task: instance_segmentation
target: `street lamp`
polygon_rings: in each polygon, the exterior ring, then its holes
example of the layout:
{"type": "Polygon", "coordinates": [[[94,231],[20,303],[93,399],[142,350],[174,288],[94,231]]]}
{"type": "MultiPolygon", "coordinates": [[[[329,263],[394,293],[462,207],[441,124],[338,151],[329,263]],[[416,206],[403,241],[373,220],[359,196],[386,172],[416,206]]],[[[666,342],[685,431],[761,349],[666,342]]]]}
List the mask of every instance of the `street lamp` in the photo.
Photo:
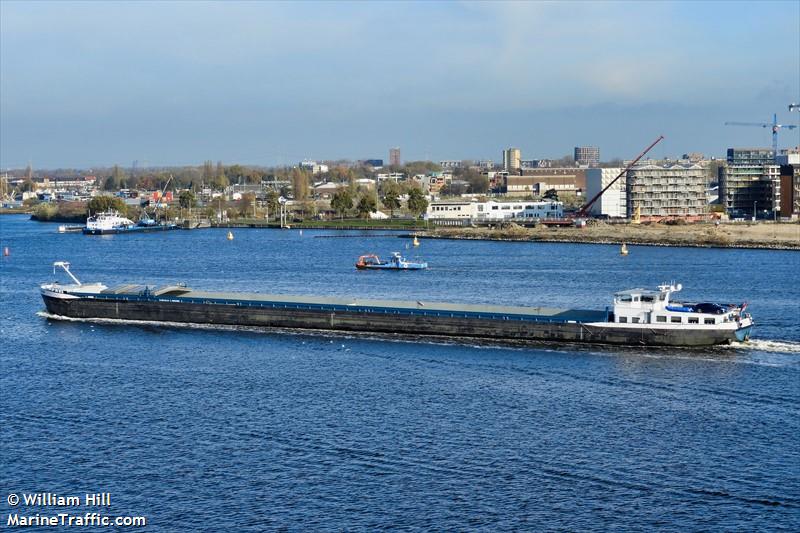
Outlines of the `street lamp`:
{"type": "Polygon", "coordinates": [[[753,204],[753,216],[752,221],[756,222],[757,213],[756,209],[757,201],[754,201],[753,204]]]}

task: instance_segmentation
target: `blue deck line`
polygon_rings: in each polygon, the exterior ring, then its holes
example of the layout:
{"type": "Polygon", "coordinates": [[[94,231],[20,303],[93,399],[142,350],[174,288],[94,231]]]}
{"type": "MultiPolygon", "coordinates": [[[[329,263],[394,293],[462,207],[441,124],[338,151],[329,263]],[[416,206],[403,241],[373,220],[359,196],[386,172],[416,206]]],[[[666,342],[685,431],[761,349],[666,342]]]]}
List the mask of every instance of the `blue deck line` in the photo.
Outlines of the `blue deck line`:
{"type": "MultiPolygon", "coordinates": [[[[428,316],[435,317],[523,321],[557,323],[575,322],[579,323],[608,321],[609,311],[579,310],[569,310],[553,315],[459,311],[444,310],[400,307],[326,304],[299,302],[257,301],[241,299],[217,298],[200,298],[176,296],[168,297],[156,297],[144,295],[131,295],[119,294],[115,295],[95,294],[87,297],[91,299],[117,301],[181,303],[212,305],[222,305],[251,308],[291,309],[330,312],[417,316],[428,316]]],[[[80,297],[87,298],[86,294],[80,297]]]]}

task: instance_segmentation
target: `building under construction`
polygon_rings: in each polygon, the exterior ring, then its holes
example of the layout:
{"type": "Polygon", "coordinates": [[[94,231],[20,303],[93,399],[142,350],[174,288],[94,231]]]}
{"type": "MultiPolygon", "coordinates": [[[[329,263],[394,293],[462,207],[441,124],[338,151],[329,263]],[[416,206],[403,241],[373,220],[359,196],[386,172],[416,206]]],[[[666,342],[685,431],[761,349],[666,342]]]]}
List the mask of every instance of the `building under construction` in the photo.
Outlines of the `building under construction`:
{"type": "Polygon", "coordinates": [[[726,165],[720,168],[719,181],[720,202],[731,218],[772,218],[780,205],[780,166],[776,164],[774,151],[766,148],[732,148],[727,151],[726,165]]]}
{"type": "Polygon", "coordinates": [[[632,217],[636,214],[646,217],[681,217],[703,215],[706,211],[707,202],[705,193],[707,178],[706,170],[702,166],[695,164],[686,165],[680,164],[664,165],[646,164],[635,166],[628,171],[626,190],[627,216],[632,217]]]}
{"type": "Polygon", "coordinates": [[[627,177],[621,168],[593,168],[586,170],[586,193],[589,198],[598,197],[589,210],[592,215],[613,218],[623,218],[627,216],[627,177]],[[600,191],[604,191],[602,195],[597,196],[600,191]]]}

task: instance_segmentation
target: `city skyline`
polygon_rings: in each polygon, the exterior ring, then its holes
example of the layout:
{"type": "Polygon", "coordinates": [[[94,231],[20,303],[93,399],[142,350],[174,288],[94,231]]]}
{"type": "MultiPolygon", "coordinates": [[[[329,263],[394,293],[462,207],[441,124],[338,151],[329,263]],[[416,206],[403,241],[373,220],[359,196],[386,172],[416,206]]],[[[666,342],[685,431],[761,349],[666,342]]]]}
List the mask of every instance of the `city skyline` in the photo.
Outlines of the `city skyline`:
{"type": "MultiPolygon", "coordinates": [[[[723,126],[726,121],[768,122],[776,112],[779,122],[797,124],[800,116],[786,109],[800,95],[800,6],[793,2],[733,3],[377,3],[165,3],[153,4],[2,1],[0,9],[0,167],[22,168],[30,161],[39,168],[127,165],[134,159],[154,166],[193,164],[209,159],[256,165],[288,165],[303,160],[388,158],[389,147],[400,146],[404,160],[499,159],[502,148],[519,146],[524,158],[557,158],[570,154],[575,146],[598,146],[603,159],[631,158],[659,134],[667,136],[652,157],[675,156],[694,151],[723,158],[727,148],[771,145],[769,130],[723,126]]],[[[800,144],[800,131],[781,130],[781,148],[800,144]]]]}

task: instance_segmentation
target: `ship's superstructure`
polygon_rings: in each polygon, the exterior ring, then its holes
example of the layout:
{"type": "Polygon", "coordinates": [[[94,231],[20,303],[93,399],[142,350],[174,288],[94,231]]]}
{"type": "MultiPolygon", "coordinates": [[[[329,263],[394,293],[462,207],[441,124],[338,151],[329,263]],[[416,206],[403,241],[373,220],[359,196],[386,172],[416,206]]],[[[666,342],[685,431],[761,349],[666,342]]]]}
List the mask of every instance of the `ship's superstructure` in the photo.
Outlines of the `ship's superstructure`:
{"type": "Polygon", "coordinates": [[[98,234],[115,233],[126,230],[135,226],[133,221],[120,215],[117,211],[112,210],[110,211],[101,212],[87,218],[85,232],[91,234],[98,234]]]}

